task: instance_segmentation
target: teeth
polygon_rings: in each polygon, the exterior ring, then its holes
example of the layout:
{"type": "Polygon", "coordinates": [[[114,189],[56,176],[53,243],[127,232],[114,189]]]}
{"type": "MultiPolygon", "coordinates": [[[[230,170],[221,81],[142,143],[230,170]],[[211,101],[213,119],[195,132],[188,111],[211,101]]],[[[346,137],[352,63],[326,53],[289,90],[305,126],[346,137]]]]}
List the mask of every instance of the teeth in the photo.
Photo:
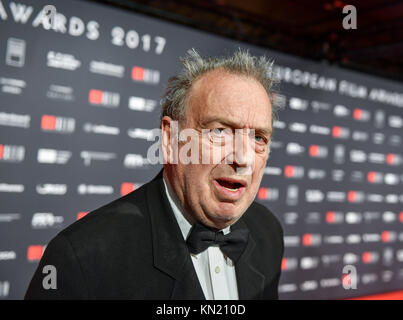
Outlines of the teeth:
{"type": "Polygon", "coordinates": [[[225,187],[224,188],[228,190],[233,191],[233,192],[238,190],[238,188],[234,189],[229,188],[225,187]]]}

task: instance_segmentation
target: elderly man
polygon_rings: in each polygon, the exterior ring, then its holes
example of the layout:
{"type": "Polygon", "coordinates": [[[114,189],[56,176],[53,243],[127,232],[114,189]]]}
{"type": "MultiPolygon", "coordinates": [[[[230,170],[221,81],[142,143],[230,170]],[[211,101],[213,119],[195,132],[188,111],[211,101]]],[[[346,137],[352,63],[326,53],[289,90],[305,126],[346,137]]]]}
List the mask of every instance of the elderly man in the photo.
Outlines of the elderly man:
{"type": "Polygon", "coordinates": [[[87,215],[58,234],[48,245],[26,293],[25,299],[102,299],[109,298],[132,299],[277,299],[282,257],[284,249],[282,229],[278,221],[268,209],[254,201],[260,184],[269,154],[273,120],[276,112],[272,102],[272,89],[271,64],[263,57],[257,58],[240,49],[231,57],[202,59],[193,49],[183,60],[183,68],[179,75],[170,79],[167,90],[162,101],[161,140],[164,168],[157,177],[137,190],[87,215]],[[42,271],[47,264],[57,269],[57,289],[44,289],[42,271]]]}

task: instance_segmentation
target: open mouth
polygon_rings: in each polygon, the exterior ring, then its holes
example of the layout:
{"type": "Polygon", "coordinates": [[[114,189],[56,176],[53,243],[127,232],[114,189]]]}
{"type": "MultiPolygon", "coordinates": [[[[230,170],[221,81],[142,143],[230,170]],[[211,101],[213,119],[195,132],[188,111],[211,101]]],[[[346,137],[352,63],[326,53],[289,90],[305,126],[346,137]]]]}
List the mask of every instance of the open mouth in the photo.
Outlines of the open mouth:
{"type": "Polygon", "coordinates": [[[223,179],[216,179],[217,183],[221,186],[230,191],[232,191],[234,192],[243,187],[245,187],[245,183],[243,182],[233,180],[223,179]]]}

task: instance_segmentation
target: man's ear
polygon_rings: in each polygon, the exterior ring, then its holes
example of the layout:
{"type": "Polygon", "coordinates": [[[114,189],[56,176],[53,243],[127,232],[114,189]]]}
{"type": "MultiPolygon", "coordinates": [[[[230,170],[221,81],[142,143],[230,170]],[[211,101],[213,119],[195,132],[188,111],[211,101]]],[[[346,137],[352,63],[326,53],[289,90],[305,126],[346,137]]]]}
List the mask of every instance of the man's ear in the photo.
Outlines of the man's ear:
{"type": "Polygon", "coordinates": [[[163,159],[163,163],[172,164],[177,164],[178,146],[178,122],[174,120],[168,116],[164,116],[161,121],[161,129],[162,139],[161,143],[163,159]]]}

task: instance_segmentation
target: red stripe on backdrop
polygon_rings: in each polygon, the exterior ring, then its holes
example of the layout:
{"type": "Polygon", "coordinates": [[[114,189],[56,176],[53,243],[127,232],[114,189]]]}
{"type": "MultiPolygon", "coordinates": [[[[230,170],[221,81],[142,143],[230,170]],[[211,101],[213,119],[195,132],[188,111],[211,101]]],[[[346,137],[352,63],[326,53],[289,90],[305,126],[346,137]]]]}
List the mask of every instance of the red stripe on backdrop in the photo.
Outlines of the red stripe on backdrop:
{"type": "Polygon", "coordinates": [[[403,290],[401,291],[390,292],[378,294],[367,296],[360,297],[349,299],[346,300],[403,300],[403,290]]]}

